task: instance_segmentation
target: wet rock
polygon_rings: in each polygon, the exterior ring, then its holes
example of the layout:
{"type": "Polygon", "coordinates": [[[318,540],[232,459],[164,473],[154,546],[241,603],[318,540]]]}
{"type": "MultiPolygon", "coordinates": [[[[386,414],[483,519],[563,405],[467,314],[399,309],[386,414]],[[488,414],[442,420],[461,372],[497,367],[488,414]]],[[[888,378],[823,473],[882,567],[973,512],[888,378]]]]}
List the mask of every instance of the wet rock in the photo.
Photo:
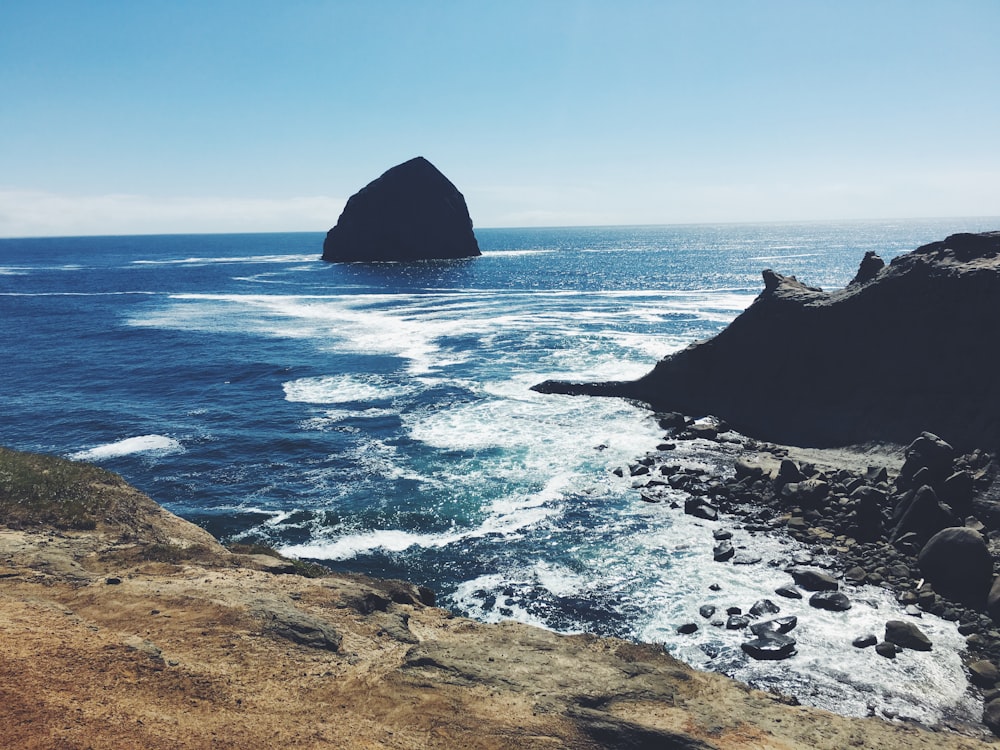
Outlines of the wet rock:
{"type": "Polygon", "coordinates": [[[809,604],[813,607],[830,611],[846,611],[850,609],[852,605],[848,597],[841,592],[837,591],[821,591],[812,595],[809,600],[809,604]]]}
{"type": "Polygon", "coordinates": [[[896,644],[885,641],[875,644],[875,650],[877,654],[886,658],[894,659],[900,650],[900,649],[896,644]]]}
{"type": "Polygon", "coordinates": [[[867,577],[867,574],[865,570],[859,566],[853,566],[844,572],[844,578],[851,583],[860,584],[864,582],[867,577]]]}
{"type": "Polygon", "coordinates": [[[693,497],[686,499],[684,505],[684,513],[706,520],[715,521],[718,517],[718,511],[716,507],[701,498],[693,497]]]}
{"type": "Polygon", "coordinates": [[[796,640],[786,635],[774,633],[761,636],[753,640],[741,644],[741,648],[750,657],[760,660],[779,660],[788,658],[796,654],[796,640]]]}
{"type": "Polygon", "coordinates": [[[782,617],[751,624],[750,629],[753,634],[760,636],[773,633],[782,634],[788,633],[797,626],[797,616],[784,616],[782,617]]]}
{"type": "Polygon", "coordinates": [[[953,527],[941,530],[931,537],[918,556],[918,563],[924,576],[942,596],[971,607],[980,608],[985,603],[992,584],[993,574],[993,561],[983,536],[973,529],[965,527],[953,527]]]}
{"type": "Polygon", "coordinates": [[[762,558],[760,555],[746,552],[740,552],[735,555],[732,560],[732,565],[754,565],[761,562],[762,558]]]}
{"type": "Polygon", "coordinates": [[[800,591],[793,586],[788,585],[784,585],[775,589],[775,594],[776,594],[785,598],[794,599],[801,599],[802,595],[800,591]]]}
{"type": "Polygon", "coordinates": [[[713,548],[713,559],[717,562],[724,562],[733,558],[736,553],[735,549],[730,541],[722,541],[713,548]]]}
{"type": "Polygon", "coordinates": [[[699,609],[699,613],[703,618],[708,619],[712,617],[716,611],[716,607],[713,605],[707,605],[702,605],[699,609]]]}
{"type": "Polygon", "coordinates": [[[837,580],[828,574],[811,568],[793,568],[788,571],[798,586],[808,591],[834,591],[839,588],[839,584],[837,580]]]}
{"type": "Polygon", "coordinates": [[[683,635],[692,634],[698,631],[699,627],[697,624],[692,622],[693,623],[685,623],[677,627],[677,633],[683,635]]]}
{"type": "Polygon", "coordinates": [[[717,541],[722,541],[731,540],[733,536],[732,532],[728,530],[724,529],[717,529],[713,531],[713,539],[717,541]]]}
{"type": "Polygon", "coordinates": [[[876,634],[865,634],[867,635],[859,636],[852,641],[852,645],[857,648],[864,649],[876,645],[878,641],[876,634]]]}
{"type": "Polygon", "coordinates": [[[886,623],[884,640],[903,648],[924,651],[932,650],[932,644],[929,638],[913,623],[899,620],[891,620],[886,623]]]}
{"type": "Polygon", "coordinates": [[[725,625],[726,629],[735,630],[741,630],[746,628],[749,624],[749,620],[746,616],[740,615],[732,615],[728,617],[725,625]]]}
{"type": "Polygon", "coordinates": [[[758,618],[764,615],[771,614],[776,614],[780,611],[780,607],[770,600],[765,598],[757,601],[751,606],[748,613],[751,617],[758,618]]]}
{"type": "Polygon", "coordinates": [[[988,660],[977,660],[968,665],[971,681],[980,688],[992,688],[1000,678],[1000,673],[994,663],[988,660]]]}

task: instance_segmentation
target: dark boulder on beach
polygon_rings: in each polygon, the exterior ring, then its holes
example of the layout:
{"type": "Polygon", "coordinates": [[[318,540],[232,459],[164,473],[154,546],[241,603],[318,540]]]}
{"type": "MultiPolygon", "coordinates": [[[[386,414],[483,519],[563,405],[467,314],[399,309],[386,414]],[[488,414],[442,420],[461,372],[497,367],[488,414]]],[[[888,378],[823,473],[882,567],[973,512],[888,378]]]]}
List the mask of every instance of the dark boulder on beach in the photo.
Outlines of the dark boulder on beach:
{"type": "Polygon", "coordinates": [[[932,642],[914,623],[896,620],[889,620],[885,626],[885,641],[896,645],[902,648],[924,651],[932,650],[932,642]]]}
{"type": "Polygon", "coordinates": [[[933,586],[936,592],[952,600],[979,609],[985,604],[993,579],[993,562],[986,542],[982,535],[974,529],[965,527],[945,528],[930,538],[919,554],[918,561],[922,574],[933,586]]]}
{"type": "MultiPolygon", "coordinates": [[[[674,411],[696,416],[711,414],[726,420],[734,430],[765,440],[799,445],[828,446],[883,441],[903,444],[928,429],[959,450],[1000,447],[1000,390],[995,384],[1000,362],[1000,327],[987,323],[1000,319],[1000,231],[977,234],[956,234],[898,257],[879,270],[874,259],[867,259],[857,282],[834,292],[825,292],[769,270],[763,272],[765,289],[722,333],[662,359],[650,373],[638,380],[582,384],[548,381],[534,387],[543,392],[616,396],[646,402],[659,411],[674,411]]],[[[930,444],[923,458],[939,458],[930,444]]]]}
{"type": "Polygon", "coordinates": [[[390,169],[351,197],[348,201],[335,226],[329,230],[323,245],[323,260],[334,262],[369,262],[467,258],[481,255],[470,215],[464,198],[455,185],[425,158],[417,157],[390,169]]]}

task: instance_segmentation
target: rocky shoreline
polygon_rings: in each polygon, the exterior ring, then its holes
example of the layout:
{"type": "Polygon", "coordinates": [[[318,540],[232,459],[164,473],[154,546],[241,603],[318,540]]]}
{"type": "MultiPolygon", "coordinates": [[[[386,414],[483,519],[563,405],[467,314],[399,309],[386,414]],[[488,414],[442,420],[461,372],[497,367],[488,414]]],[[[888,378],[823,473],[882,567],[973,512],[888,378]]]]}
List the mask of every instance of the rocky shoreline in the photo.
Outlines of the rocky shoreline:
{"type": "Polygon", "coordinates": [[[903,648],[926,650],[933,646],[920,629],[921,613],[929,613],[952,622],[965,640],[963,658],[971,690],[984,701],[983,721],[993,732],[1000,732],[1000,630],[995,619],[1000,617],[1000,583],[994,584],[994,571],[1000,558],[997,467],[992,454],[979,450],[962,455],[938,437],[925,432],[907,446],[869,446],[867,451],[806,450],[748,439],[713,417],[696,420],[674,413],[657,415],[667,442],[626,469],[643,502],[672,504],[678,511],[712,522],[725,517],[730,523],[715,525],[711,541],[716,565],[762,564],[751,543],[738,550],[732,543],[732,527],[753,535],[784,534],[807,546],[811,553],[785,567],[789,582],[775,590],[774,600],[762,599],[746,612],[735,606],[723,612],[707,604],[693,620],[677,624],[678,634],[693,633],[706,626],[744,632],[743,650],[754,659],[785,659],[795,655],[796,617],[780,616],[782,598],[806,599],[811,607],[833,610],[850,609],[849,588],[868,584],[888,589],[906,612],[906,620],[889,620],[881,633],[855,633],[845,640],[845,648],[873,648],[873,653],[892,660],[903,648]],[[713,442],[715,450],[729,457],[730,471],[721,473],[685,466],[674,458],[679,441],[713,442]]]}
{"type": "Polygon", "coordinates": [[[691,750],[879,748],[883,750],[967,750],[1000,743],[980,734],[931,731],[909,722],[846,718],[686,666],[654,646],[586,635],[564,636],[515,622],[486,626],[435,608],[429,591],[408,583],[333,573],[256,548],[225,548],[203,530],[171,514],[112,474],[87,464],[0,449],[0,740],[6,748],[218,748],[236,750],[265,747],[450,748],[686,748],[691,750]]]}

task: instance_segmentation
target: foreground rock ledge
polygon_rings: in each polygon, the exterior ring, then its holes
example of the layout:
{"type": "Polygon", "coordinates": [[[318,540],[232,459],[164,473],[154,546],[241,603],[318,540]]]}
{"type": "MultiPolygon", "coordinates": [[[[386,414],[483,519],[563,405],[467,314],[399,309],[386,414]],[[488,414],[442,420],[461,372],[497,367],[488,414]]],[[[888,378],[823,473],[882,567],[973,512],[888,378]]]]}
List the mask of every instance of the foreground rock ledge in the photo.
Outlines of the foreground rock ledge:
{"type": "Polygon", "coordinates": [[[465,199],[452,182],[424,157],[417,157],[390,169],[350,198],[336,224],[327,234],[323,247],[323,260],[334,262],[373,262],[463,258],[479,256],[480,252],[465,199]]]}
{"type": "Polygon", "coordinates": [[[73,463],[31,456],[30,467],[51,476],[72,475],[56,489],[73,495],[82,510],[67,523],[55,512],[28,515],[10,510],[15,487],[5,466],[26,455],[0,450],[0,597],[0,738],[4,747],[231,748],[294,747],[420,748],[846,748],[983,748],[989,741],[872,719],[850,719],[795,705],[717,675],[696,672],[654,647],[589,636],[562,636],[517,623],[484,626],[427,605],[427,592],[405,583],[344,574],[312,579],[289,572],[288,560],[230,552],[197,527],[172,515],[110,473],[94,470],[77,477],[73,463]]]}
{"type": "Polygon", "coordinates": [[[619,396],[646,402],[656,410],[721,417],[741,433],[771,441],[802,446],[840,446],[877,441],[904,444],[926,429],[962,450],[1000,447],[1000,390],[995,383],[1000,357],[1000,306],[1000,231],[978,234],[956,234],[894,259],[887,267],[871,254],[864,259],[856,279],[844,289],[828,293],[766,269],[763,273],[765,288],[749,308],[714,338],[693,345],[660,361],[650,373],[636,381],[579,384],[549,381],[534,387],[541,392],[619,396]]]}

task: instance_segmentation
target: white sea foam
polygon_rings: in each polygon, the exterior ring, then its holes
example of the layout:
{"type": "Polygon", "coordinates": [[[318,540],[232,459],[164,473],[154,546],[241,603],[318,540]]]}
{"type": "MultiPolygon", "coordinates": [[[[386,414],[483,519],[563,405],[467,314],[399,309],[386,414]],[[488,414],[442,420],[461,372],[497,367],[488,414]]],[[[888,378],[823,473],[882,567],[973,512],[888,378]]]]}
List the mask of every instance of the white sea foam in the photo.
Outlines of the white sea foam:
{"type": "Polygon", "coordinates": [[[373,374],[351,375],[335,375],[304,378],[283,383],[286,401],[316,404],[332,404],[358,402],[385,401],[414,392],[414,386],[391,382],[385,378],[373,374]]]}
{"type": "Polygon", "coordinates": [[[295,254],[277,255],[243,256],[201,257],[191,257],[180,259],[156,260],[139,259],[130,262],[135,265],[199,265],[241,263],[299,263],[317,260],[315,255],[295,254]]]}
{"type": "Polygon", "coordinates": [[[140,453],[154,453],[165,454],[183,451],[183,446],[176,440],[167,436],[151,434],[128,438],[77,452],[70,455],[73,460],[96,461],[140,453]]]}

